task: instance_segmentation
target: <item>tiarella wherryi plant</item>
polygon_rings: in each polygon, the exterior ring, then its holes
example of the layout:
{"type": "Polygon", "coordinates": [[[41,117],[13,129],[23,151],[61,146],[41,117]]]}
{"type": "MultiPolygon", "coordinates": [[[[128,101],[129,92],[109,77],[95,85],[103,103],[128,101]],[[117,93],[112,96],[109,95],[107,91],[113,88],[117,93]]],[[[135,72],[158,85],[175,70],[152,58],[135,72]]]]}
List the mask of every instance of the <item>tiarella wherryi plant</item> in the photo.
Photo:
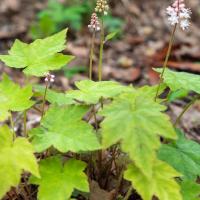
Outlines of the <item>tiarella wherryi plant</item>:
{"type": "Polygon", "coordinates": [[[75,83],[76,89],[61,93],[54,91],[49,88],[54,81],[55,77],[50,71],[58,70],[64,65],[72,60],[73,56],[65,55],[61,53],[65,48],[67,29],[45,39],[39,39],[29,45],[16,39],[8,55],[1,55],[0,59],[9,67],[22,69],[26,76],[44,77],[45,87],[38,85],[26,85],[22,87],[10,80],[8,76],[4,74],[0,83],[0,121],[5,124],[0,127],[0,198],[11,199],[15,198],[34,199],[36,191],[38,200],[67,200],[81,196],[88,200],[92,181],[97,181],[101,187],[106,189],[111,178],[114,178],[113,185],[114,191],[113,200],[120,199],[128,200],[134,188],[143,200],[151,200],[155,197],[161,200],[199,200],[200,187],[196,180],[200,175],[200,144],[187,139],[182,132],[175,127],[192,103],[199,98],[200,90],[200,76],[183,72],[176,72],[168,69],[167,65],[174,39],[175,33],[178,23],[183,30],[188,29],[191,11],[186,8],[183,0],[176,0],[174,4],[167,9],[170,24],[174,26],[163,69],[154,69],[162,75],[159,85],[136,88],[132,86],[125,86],[113,81],[102,81],[103,47],[106,41],[113,38],[116,33],[111,33],[105,37],[102,17],[100,26],[97,14],[103,15],[108,13],[109,8],[107,0],[98,0],[89,27],[92,33],[89,73],[89,80],[80,81],[75,83]],[[179,91],[192,92],[197,94],[194,98],[186,107],[173,125],[165,112],[170,95],[179,91]],[[101,29],[100,43],[98,83],[92,80],[93,59],[94,51],[94,40],[101,29]],[[41,115],[40,123],[31,130],[27,130],[26,121],[26,113],[33,108],[41,115]],[[15,129],[14,113],[17,118],[24,117],[24,133],[18,134],[15,129]],[[130,181],[130,186],[125,193],[120,189],[125,179],[130,181]],[[167,99],[160,99],[160,94],[168,87],[170,91],[167,99]],[[31,185],[38,185],[37,189],[31,185]],[[50,105],[46,105],[47,100],[50,105]]]}

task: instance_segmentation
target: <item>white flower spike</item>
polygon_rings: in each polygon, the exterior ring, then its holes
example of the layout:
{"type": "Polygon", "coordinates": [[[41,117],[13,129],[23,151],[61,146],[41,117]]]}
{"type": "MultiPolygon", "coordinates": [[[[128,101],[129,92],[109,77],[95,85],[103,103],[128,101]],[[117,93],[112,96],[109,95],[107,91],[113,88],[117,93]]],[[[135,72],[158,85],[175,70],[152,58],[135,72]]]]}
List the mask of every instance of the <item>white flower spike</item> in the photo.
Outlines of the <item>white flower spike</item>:
{"type": "Polygon", "coordinates": [[[51,73],[46,73],[45,76],[45,82],[48,83],[53,83],[55,80],[55,75],[49,74],[51,73]]]}
{"type": "Polygon", "coordinates": [[[88,28],[93,32],[94,31],[100,31],[101,27],[100,29],[100,25],[97,14],[95,13],[93,13],[91,17],[91,20],[89,26],[88,24],[88,28]]]}
{"type": "Polygon", "coordinates": [[[109,10],[109,6],[107,0],[97,0],[95,11],[96,12],[101,13],[105,15],[107,15],[109,10]]]}
{"type": "Polygon", "coordinates": [[[184,0],[175,0],[171,7],[170,5],[166,10],[166,12],[168,16],[168,20],[172,26],[173,25],[180,24],[180,28],[181,27],[183,31],[184,30],[188,29],[190,25],[189,19],[191,18],[191,14],[192,14],[191,10],[185,6],[184,0]]]}

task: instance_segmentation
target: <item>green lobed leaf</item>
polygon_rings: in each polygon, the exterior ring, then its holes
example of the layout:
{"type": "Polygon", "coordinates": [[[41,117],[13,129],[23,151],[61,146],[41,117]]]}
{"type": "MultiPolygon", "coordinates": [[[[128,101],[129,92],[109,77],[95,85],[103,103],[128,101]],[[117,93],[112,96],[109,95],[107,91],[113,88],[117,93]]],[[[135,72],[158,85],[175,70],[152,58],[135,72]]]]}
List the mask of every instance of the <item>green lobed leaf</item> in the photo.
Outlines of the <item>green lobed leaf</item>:
{"type": "Polygon", "coordinates": [[[31,107],[34,103],[34,102],[29,99],[32,97],[32,86],[30,85],[23,87],[25,88],[20,88],[20,86],[11,81],[7,75],[5,74],[4,73],[2,81],[0,83],[0,121],[3,121],[7,119],[9,115],[9,111],[22,111],[27,109],[31,107]]]}
{"type": "Polygon", "coordinates": [[[183,200],[199,200],[200,198],[200,185],[195,182],[189,180],[186,180],[182,181],[180,185],[181,185],[181,191],[183,196],[183,200]]]}
{"type": "Polygon", "coordinates": [[[70,151],[75,152],[96,150],[100,148],[100,145],[91,125],[84,121],[82,119],[88,110],[88,107],[84,106],[68,106],[62,107],[56,106],[52,106],[47,112],[44,117],[41,123],[41,126],[30,131],[30,135],[32,139],[32,144],[34,145],[36,152],[41,152],[47,149],[52,146],[61,152],[66,152],[70,151]]]}
{"type": "Polygon", "coordinates": [[[33,174],[38,177],[39,177],[39,172],[37,163],[36,159],[34,155],[33,146],[29,143],[27,139],[23,138],[18,138],[13,141],[13,135],[7,126],[3,126],[1,127],[0,128],[0,184],[0,198],[2,198],[9,189],[18,185],[20,181],[23,170],[27,171],[33,174]]]}
{"type": "Polygon", "coordinates": [[[135,90],[130,86],[124,86],[119,83],[112,81],[106,81],[96,82],[89,80],[82,80],[84,81],[76,82],[75,84],[79,90],[72,90],[67,92],[66,97],[70,99],[79,100],[77,101],[83,102],[87,104],[94,104],[98,103],[101,98],[112,98],[124,92],[131,92],[135,90]]]}
{"type": "Polygon", "coordinates": [[[25,68],[23,72],[29,75],[42,76],[46,73],[51,70],[57,70],[64,66],[66,64],[73,59],[73,56],[64,55],[60,53],[58,53],[65,49],[65,46],[67,29],[64,30],[50,37],[48,37],[44,39],[38,39],[33,42],[34,43],[28,44],[24,43],[18,40],[15,41],[8,55],[0,55],[0,60],[4,62],[7,66],[17,68],[25,68]]]}
{"type": "Polygon", "coordinates": [[[168,116],[162,112],[165,111],[166,107],[154,101],[155,95],[154,91],[155,87],[145,87],[130,93],[125,93],[114,99],[114,101],[109,105],[104,106],[103,110],[98,113],[105,117],[104,121],[101,123],[102,133],[102,145],[106,148],[120,141],[121,141],[121,146],[123,151],[127,152],[134,161],[136,165],[146,176],[150,177],[152,173],[152,169],[153,165],[156,155],[156,150],[161,146],[160,142],[159,135],[167,138],[176,139],[176,134],[170,121],[168,116]]]}
{"type": "Polygon", "coordinates": [[[200,174],[200,144],[199,144],[194,141],[186,139],[184,135],[179,131],[179,139],[175,142],[171,144],[165,144],[159,149],[158,156],[160,159],[166,162],[172,166],[178,171],[184,175],[184,178],[189,179],[195,179],[197,175],[198,177],[200,174]]]}
{"type": "MultiPolygon", "coordinates": [[[[192,91],[197,93],[200,94],[200,77],[199,75],[183,72],[176,72],[169,69],[166,69],[164,75],[164,83],[166,83],[168,87],[169,86],[172,91],[176,91],[181,89],[187,91],[192,91]]],[[[162,72],[162,69],[153,69],[156,71],[160,73],[162,72]]]]}
{"type": "Polygon", "coordinates": [[[178,183],[173,179],[176,177],[182,176],[170,166],[164,162],[159,160],[155,160],[153,166],[153,171],[152,176],[149,180],[135,165],[131,164],[130,164],[125,172],[124,176],[127,180],[131,181],[133,186],[141,196],[143,200],[152,200],[153,196],[155,196],[159,198],[159,200],[182,200],[182,196],[180,192],[180,187],[178,183]]]}
{"type": "Polygon", "coordinates": [[[39,185],[39,189],[37,197],[38,197],[38,200],[68,200],[70,197],[74,189],[77,189],[84,192],[89,192],[89,185],[87,180],[87,176],[83,172],[86,167],[85,163],[81,161],[73,159],[69,160],[63,164],[61,158],[59,157],[50,157],[46,159],[41,161],[39,165],[40,172],[41,176],[41,178],[39,179],[33,176],[30,179],[30,183],[37,185],[39,185]]]}

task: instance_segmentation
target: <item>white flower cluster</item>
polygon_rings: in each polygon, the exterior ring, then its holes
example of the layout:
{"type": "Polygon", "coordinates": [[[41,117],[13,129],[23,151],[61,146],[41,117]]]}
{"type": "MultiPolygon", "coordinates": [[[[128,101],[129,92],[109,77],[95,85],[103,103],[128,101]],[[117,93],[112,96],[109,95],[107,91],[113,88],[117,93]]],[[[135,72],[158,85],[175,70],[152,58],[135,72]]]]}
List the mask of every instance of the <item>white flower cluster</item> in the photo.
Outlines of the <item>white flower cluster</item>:
{"type": "Polygon", "coordinates": [[[184,0],[177,0],[172,4],[174,5],[170,6],[166,9],[166,13],[168,14],[168,21],[169,21],[171,25],[180,24],[180,28],[181,27],[183,31],[184,30],[188,29],[190,25],[189,19],[191,18],[191,14],[192,14],[191,10],[185,6],[184,0]]]}
{"type": "Polygon", "coordinates": [[[49,83],[49,82],[53,83],[55,80],[55,75],[49,74],[51,73],[46,73],[45,76],[45,82],[49,83]]]}
{"type": "Polygon", "coordinates": [[[102,14],[107,15],[109,10],[109,6],[107,0],[97,0],[95,11],[95,12],[104,13],[102,14]]]}
{"type": "Polygon", "coordinates": [[[91,17],[91,20],[89,26],[88,24],[88,28],[92,31],[100,31],[100,25],[97,14],[95,13],[93,13],[91,17]]]}

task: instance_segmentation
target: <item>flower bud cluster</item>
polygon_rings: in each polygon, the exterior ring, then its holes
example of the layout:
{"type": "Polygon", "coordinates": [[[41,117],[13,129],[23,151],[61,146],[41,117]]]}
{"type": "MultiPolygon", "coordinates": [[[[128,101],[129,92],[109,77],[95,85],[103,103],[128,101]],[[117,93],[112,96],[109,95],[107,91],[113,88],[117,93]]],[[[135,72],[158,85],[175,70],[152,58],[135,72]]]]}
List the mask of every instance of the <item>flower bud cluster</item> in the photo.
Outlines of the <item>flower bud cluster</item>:
{"type": "Polygon", "coordinates": [[[102,14],[107,15],[109,8],[107,1],[108,0],[97,0],[95,11],[100,13],[104,13],[102,14]]]}
{"type": "Polygon", "coordinates": [[[49,74],[51,73],[46,73],[45,76],[45,82],[48,83],[53,83],[55,80],[55,75],[49,74]]]}
{"type": "Polygon", "coordinates": [[[168,16],[168,20],[172,26],[173,25],[180,24],[180,27],[184,30],[188,29],[190,25],[189,19],[191,18],[191,14],[192,14],[191,10],[185,6],[184,0],[175,0],[171,7],[170,5],[166,10],[166,12],[168,16]]]}
{"type": "Polygon", "coordinates": [[[100,31],[100,25],[97,14],[95,13],[93,13],[91,17],[91,20],[89,26],[88,24],[88,28],[92,31],[100,31]]]}

